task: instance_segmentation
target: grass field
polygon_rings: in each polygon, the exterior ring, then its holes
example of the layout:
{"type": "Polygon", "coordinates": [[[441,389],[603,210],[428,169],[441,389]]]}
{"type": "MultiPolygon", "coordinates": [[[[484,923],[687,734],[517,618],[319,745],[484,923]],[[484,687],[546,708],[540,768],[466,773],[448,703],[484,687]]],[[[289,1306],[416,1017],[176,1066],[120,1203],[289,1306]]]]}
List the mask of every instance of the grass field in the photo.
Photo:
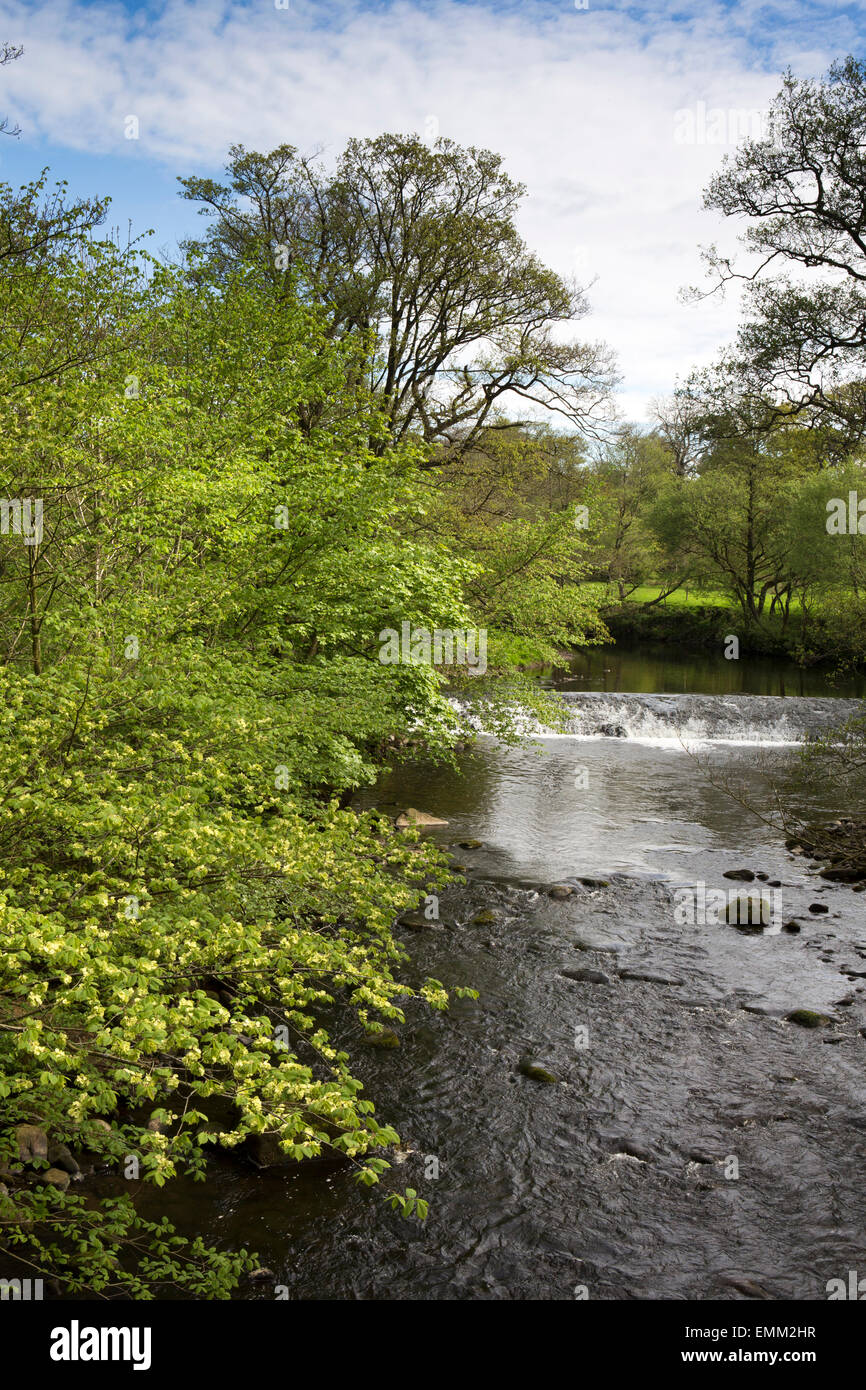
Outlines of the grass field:
{"type": "MultiPolygon", "coordinates": [[[[675,591],[657,606],[668,608],[684,607],[688,608],[709,607],[716,607],[733,610],[737,605],[731,596],[721,591],[702,590],[681,588],[675,591]]],[[[627,602],[638,603],[645,603],[657,598],[662,591],[659,586],[641,586],[628,596],[627,602]]],[[[790,611],[794,613],[800,610],[799,601],[795,599],[791,604],[790,611]]],[[[769,615],[769,599],[765,611],[769,615]]]]}

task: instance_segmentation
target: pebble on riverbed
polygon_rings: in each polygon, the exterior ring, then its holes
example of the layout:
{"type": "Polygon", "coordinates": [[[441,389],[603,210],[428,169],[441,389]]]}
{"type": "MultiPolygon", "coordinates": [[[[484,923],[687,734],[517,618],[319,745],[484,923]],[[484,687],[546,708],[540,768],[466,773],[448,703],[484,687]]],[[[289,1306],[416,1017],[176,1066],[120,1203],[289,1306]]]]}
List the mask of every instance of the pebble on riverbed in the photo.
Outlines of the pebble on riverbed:
{"type": "Polygon", "coordinates": [[[558,1078],[544,1063],[535,1058],[529,1057],[524,1057],[519,1060],[518,1069],[521,1074],[530,1079],[547,1084],[556,1083],[558,1078]]]}

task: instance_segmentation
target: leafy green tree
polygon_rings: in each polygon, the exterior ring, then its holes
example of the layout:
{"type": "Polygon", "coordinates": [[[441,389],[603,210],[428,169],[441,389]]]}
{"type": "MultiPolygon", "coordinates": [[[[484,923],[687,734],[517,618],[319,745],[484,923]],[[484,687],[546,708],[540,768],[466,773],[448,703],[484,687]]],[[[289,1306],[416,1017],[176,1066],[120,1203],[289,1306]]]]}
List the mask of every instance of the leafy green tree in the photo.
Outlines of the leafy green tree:
{"type": "Polygon", "coordinates": [[[665,577],[663,573],[668,557],[662,549],[652,528],[647,522],[647,516],[661,489],[675,475],[680,476],[680,457],[673,453],[666,439],[627,426],[602,452],[592,465],[592,474],[598,485],[598,498],[593,510],[595,520],[591,533],[595,572],[615,587],[620,603],[636,588],[652,579],[663,578],[662,591],[656,603],[678,588],[682,580],[675,568],[665,577]]]}
{"type": "Polygon", "coordinates": [[[712,180],[705,194],[706,207],[750,222],[741,240],[748,258],[744,269],[712,249],[708,259],[721,284],[734,280],[742,283],[746,315],[730,365],[742,389],[786,412],[793,409],[825,430],[836,462],[866,433],[866,297],[866,247],[863,240],[863,208],[866,195],[866,63],[850,57],[832,65],[824,81],[799,80],[789,70],[771,109],[766,137],[746,142],[712,180]]]}
{"type": "Polygon", "coordinates": [[[403,440],[416,435],[437,446],[436,463],[469,449],[507,403],[540,405],[582,428],[603,418],[614,377],[609,353],[598,345],[563,341],[557,330],[588,314],[586,295],[539,262],[519,237],[514,220],[525,189],[505,175],[499,155],[439,139],[430,147],[414,136],[388,135],[350,142],[331,173],[285,144],[266,155],[232,146],[225,184],[197,176],[180,180],[185,194],[214,219],[204,245],[221,273],[256,254],[279,298],[297,283],[324,308],[329,336],[358,336],[368,350],[369,382],[380,397],[390,439],[403,440]]]}
{"type": "Polygon", "coordinates": [[[435,539],[395,536],[392,518],[424,509],[414,451],[370,446],[386,433],[377,403],[352,375],[357,343],[333,340],[315,307],[263,293],[260,270],[241,267],[228,279],[160,267],[92,241],[73,249],[59,236],[0,278],[8,335],[20,334],[21,354],[2,353],[11,423],[0,449],[0,492],[20,499],[29,490],[45,502],[44,532],[35,546],[13,531],[0,537],[3,757],[0,769],[0,905],[5,947],[0,970],[0,1243],[5,1261],[60,1278],[64,1287],[146,1298],[169,1287],[225,1298],[251,1258],[208,1251],[140,1218],[131,1197],[97,1206],[39,1180],[46,1163],[22,1157],[22,1125],[119,1168],[132,1158],[140,1180],[160,1185],[181,1172],[202,1177],[210,1150],[266,1142],[290,1160],[335,1152],[368,1184],[379,1182],[395,1132],[377,1122],[344,1050],[404,1014],[397,998],[415,993],[440,1009],[448,996],[438,980],[407,988],[392,922],[443,876],[438,856],[378,817],[339,806],[340,795],[376,777],[378,747],[396,736],[444,753],[456,729],[439,672],[423,665],[387,666],[379,662],[379,631],[397,614],[433,626],[469,620],[462,584],[472,568],[435,539]],[[334,1007],[344,1022],[336,1040],[320,1021],[334,1007]],[[300,417],[317,400],[325,406],[314,423],[300,417]],[[97,310],[104,330],[90,335],[97,310]]]}

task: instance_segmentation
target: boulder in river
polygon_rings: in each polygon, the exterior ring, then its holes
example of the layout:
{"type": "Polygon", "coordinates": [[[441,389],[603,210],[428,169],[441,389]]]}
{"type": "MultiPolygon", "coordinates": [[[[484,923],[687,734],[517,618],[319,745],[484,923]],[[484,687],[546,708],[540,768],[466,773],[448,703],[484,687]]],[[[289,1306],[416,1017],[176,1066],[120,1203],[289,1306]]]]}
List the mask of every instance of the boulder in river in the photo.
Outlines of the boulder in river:
{"type": "Polygon", "coordinates": [[[816,915],[829,913],[829,906],[826,904],[817,902],[809,905],[809,911],[816,915]]]}
{"type": "Polygon", "coordinates": [[[365,1035],[364,1041],[367,1046],[383,1049],[392,1049],[400,1047],[400,1040],[397,1034],[393,1030],[385,1028],[380,1031],[372,1032],[365,1035]]]}
{"type": "Polygon", "coordinates": [[[398,917],[398,925],[417,931],[434,928],[440,925],[438,920],[428,919],[423,912],[417,911],[409,911],[398,917]]]}
{"type": "Polygon", "coordinates": [[[76,1180],[81,1180],[81,1168],[67,1146],[61,1143],[52,1142],[49,1147],[48,1154],[48,1160],[53,1167],[66,1171],[76,1180]]]}
{"type": "Polygon", "coordinates": [[[771,922],[771,905],[769,899],[757,894],[738,894],[726,905],[725,918],[728,923],[760,929],[771,922]]]}
{"type": "MultiPolygon", "coordinates": [[[[724,872],[722,876],[728,879],[746,882],[750,882],[754,881],[756,874],[750,869],[745,868],[741,869],[733,869],[724,872]]],[[[759,875],[757,877],[766,878],[766,875],[759,875]]]]}
{"type": "Polygon", "coordinates": [[[396,828],[401,830],[418,827],[429,827],[446,826],[448,822],[412,807],[410,807],[400,812],[395,821],[396,828]]]}
{"type": "Polygon", "coordinates": [[[558,900],[564,900],[574,895],[577,890],[573,886],[565,884],[554,884],[548,891],[548,895],[551,899],[558,900]]]}
{"type": "Polygon", "coordinates": [[[802,1008],[792,1011],[786,1015],[787,1020],[802,1027],[813,1029],[829,1024],[832,1020],[827,1016],[815,1011],[802,1008]]]}
{"type": "Polygon", "coordinates": [[[43,1182],[56,1188],[61,1191],[65,1192],[69,1185],[71,1179],[69,1173],[63,1170],[52,1167],[42,1174],[41,1177],[43,1182]]]}
{"type": "Polygon", "coordinates": [[[555,1083],[558,1079],[545,1063],[534,1057],[524,1056],[519,1060],[518,1069],[523,1076],[533,1080],[548,1084],[555,1083]]]}
{"type": "Polygon", "coordinates": [[[39,1160],[48,1160],[48,1147],[49,1143],[47,1133],[38,1126],[29,1124],[21,1124],[14,1130],[18,1149],[18,1157],[21,1162],[27,1163],[39,1160]]]}

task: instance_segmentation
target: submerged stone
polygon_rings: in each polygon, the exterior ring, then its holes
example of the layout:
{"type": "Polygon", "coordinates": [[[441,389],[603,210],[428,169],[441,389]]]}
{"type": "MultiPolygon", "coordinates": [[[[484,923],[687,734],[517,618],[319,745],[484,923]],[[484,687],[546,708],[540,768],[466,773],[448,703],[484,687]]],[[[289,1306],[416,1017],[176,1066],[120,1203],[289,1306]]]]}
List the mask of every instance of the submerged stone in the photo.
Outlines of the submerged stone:
{"type": "Polygon", "coordinates": [[[786,1014],[787,1020],[802,1027],[814,1029],[832,1022],[830,1018],[815,1011],[804,1009],[798,1009],[786,1014]]]}
{"type": "Polygon", "coordinates": [[[589,968],[578,968],[566,968],[560,972],[562,977],[579,982],[606,985],[611,985],[612,979],[602,971],[589,968]]]}
{"type": "Polygon", "coordinates": [[[491,909],[483,909],[475,914],[471,920],[471,925],[495,925],[499,919],[497,912],[491,909]]]}
{"type": "Polygon", "coordinates": [[[526,1056],[520,1059],[518,1067],[519,1072],[527,1078],[547,1084],[554,1083],[558,1080],[557,1076],[549,1069],[545,1063],[535,1058],[526,1056]]]}
{"type": "Polygon", "coordinates": [[[397,829],[406,829],[416,827],[428,827],[445,826],[449,823],[445,819],[438,818],[415,808],[410,807],[401,812],[396,819],[395,824],[397,829]]]}

